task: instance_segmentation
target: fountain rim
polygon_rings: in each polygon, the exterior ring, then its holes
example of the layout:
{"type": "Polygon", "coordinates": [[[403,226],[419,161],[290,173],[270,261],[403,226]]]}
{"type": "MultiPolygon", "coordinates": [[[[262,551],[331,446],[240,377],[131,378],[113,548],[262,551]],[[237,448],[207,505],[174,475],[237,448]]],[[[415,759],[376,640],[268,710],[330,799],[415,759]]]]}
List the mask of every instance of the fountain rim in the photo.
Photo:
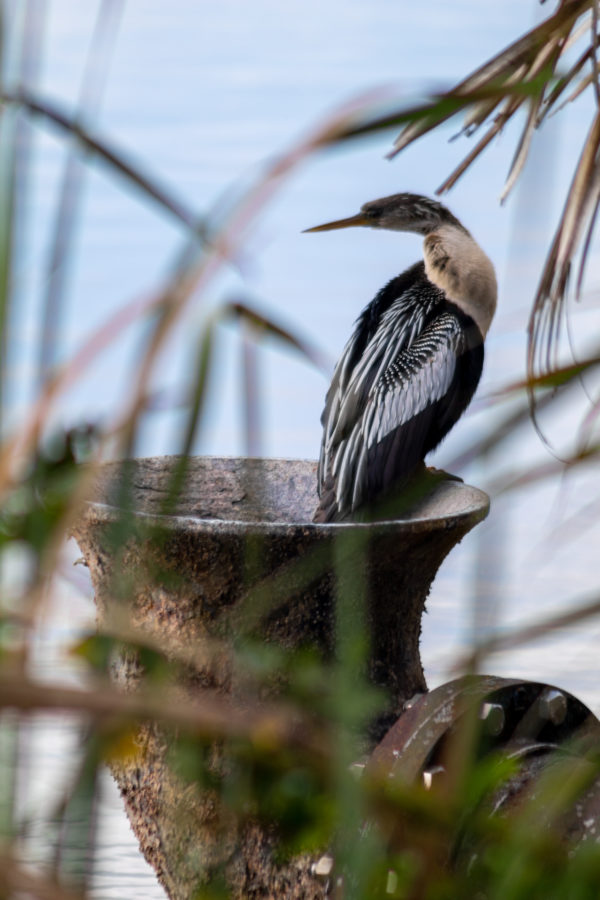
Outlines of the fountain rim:
{"type": "MultiPolygon", "coordinates": [[[[455,512],[410,518],[384,519],[373,522],[345,522],[315,523],[309,520],[297,521],[223,518],[185,514],[163,514],[132,509],[135,519],[152,526],[174,531],[244,534],[251,530],[255,534],[279,534],[310,533],[323,536],[346,533],[351,530],[378,534],[393,533],[424,533],[445,530],[453,526],[468,523],[473,527],[488,516],[491,498],[481,489],[463,482],[447,482],[456,485],[455,489],[466,488],[475,495],[469,505],[455,512]]],[[[88,500],[84,502],[83,519],[90,524],[110,523],[117,520],[123,510],[116,505],[95,500],[88,500]]],[[[303,462],[315,464],[315,460],[280,457],[262,458],[269,462],[303,462]]],[[[240,460],[244,457],[206,456],[200,457],[205,460],[240,460]]],[[[137,457],[136,461],[157,459],[162,457],[137,457]]],[[[119,464],[115,461],[105,465],[119,464]]]]}

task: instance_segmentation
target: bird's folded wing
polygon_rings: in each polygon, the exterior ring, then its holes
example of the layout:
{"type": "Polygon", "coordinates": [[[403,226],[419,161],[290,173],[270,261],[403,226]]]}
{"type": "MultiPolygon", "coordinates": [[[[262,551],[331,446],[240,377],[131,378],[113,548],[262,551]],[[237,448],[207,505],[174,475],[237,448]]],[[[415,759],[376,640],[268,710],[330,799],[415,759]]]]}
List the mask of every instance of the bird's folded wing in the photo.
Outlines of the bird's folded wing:
{"type": "Polygon", "coordinates": [[[362,415],[372,387],[382,376],[399,354],[415,340],[423,328],[425,319],[438,299],[435,295],[428,303],[416,304],[413,294],[409,291],[396,300],[383,315],[375,332],[364,348],[359,346],[361,342],[360,326],[356,329],[345,347],[336,367],[328,393],[321,420],[323,432],[318,478],[320,486],[326,477],[327,460],[332,458],[336,447],[350,434],[362,415]]]}
{"type": "Polygon", "coordinates": [[[440,402],[450,391],[455,376],[457,359],[465,349],[464,333],[456,317],[449,312],[431,322],[409,348],[401,349],[373,383],[351,428],[332,447],[330,474],[336,483],[336,496],[339,508],[353,509],[409,474],[424,457],[428,437],[440,412],[440,402]]]}

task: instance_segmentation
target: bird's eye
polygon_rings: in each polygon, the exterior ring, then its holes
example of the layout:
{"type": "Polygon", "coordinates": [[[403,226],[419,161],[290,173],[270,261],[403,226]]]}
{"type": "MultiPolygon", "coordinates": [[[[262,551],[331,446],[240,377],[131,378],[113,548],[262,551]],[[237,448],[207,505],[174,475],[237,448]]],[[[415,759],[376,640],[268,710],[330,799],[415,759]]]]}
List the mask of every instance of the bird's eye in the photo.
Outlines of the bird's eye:
{"type": "Polygon", "coordinates": [[[372,220],[376,220],[381,217],[382,211],[380,207],[364,207],[362,211],[368,218],[372,220]]]}

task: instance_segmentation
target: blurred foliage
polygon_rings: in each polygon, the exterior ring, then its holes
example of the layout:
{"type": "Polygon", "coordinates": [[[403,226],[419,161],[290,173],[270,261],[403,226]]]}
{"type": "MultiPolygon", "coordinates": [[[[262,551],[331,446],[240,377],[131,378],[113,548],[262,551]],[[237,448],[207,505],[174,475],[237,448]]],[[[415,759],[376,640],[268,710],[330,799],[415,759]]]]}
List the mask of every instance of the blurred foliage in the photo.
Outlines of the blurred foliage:
{"type": "MultiPolygon", "coordinates": [[[[497,808],[498,793],[519,770],[519,760],[483,750],[478,729],[470,729],[461,758],[432,789],[368,772],[357,780],[355,763],[364,756],[366,726],[383,701],[364,676],[367,642],[362,607],[366,586],[348,575],[344,554],[365,552],[358,535],[341,534],[338,551],[339,604],[336,659],[324,659],[309,648],[294,653],[256,640],[256,621],[286,593],[288,572],[278,581],[262,583],[248,595],[255,619],[237,643],[234,664],[250,696],[228,705],[207,686],[196,684],[193,703],[172,688],[176,676],[195,677],[194,647],[177,655],[138,630],[127,616],[132,584],[116,579],[117,613],[105,633],[83,636],[72,652],[86,665],[85,685],[69,689],[31,677],[30,656],[48,585],[60,566],[60,549],[108,447],[125,455],[133,449],[140,420],[155,402],[149,387],[161,350],[190,298],[203,290],[243,245],[248,227],[284,179],[312,152],[385,129],[402,127],[393,154],[457,114],[467,113],[462,133],[471,136],[486,124],[489,130],[440,189],[447,191],[518,112],[526,114],[505,189],[508,194],[523,168],[534,132],[562,104],[592,90],[600,107],[597,4],[591,0],[561,0],[546,20],[448,91],[419,106],[387,110],[367,100],[350,105],[269,167],[217,228],[93,130],[86,113],[97,110],[106,65],[86,71],[79,110],[71,114],[35,92],[28,80],[28,62],[37,51],[39,3],[3,4],[0,141],[3,162],[0,189],[0,328],[2,352],[0,399],[6,405],[7,320],[16,300],[13,275],[28,172],[18,172],[17,146],[26,153],[29,123],[35,119],[71,141],[53,237],[52,270],[62,270],[68,257],[83,177],[75,165],[96,163],[178,221],[186,234],[166,285],[153,296],[119,311],[72,359],[59,366],[55,323],[61,319],[65,285],[46,293],[39,361],[39,398],[18,426],[11,430],[1,409],[0,611],[0,896],[63,899],[88,897],[94,858],[99,768],[106,760],[116,767],[132,757],[144,766],[143,728],[160,728],[169,743],[169,770],[186,789],[216,792],[238,826],[259,822],[272,836],[278,863],[308,852],[316,857],[332,852],[331,894],[344,900],[388,897],[406,900],[554,900],[590,900],[600,895],[600,852],[594,840],[571,845],[562,838],[561,819],[600,775],[598,749],[565,755],[540,779],[537,791],[508,814],[497,808]],[[35,710],[76,716],[81,734],[79,762],[47,827],[53,857],[44,868],[30,866],[23,850],[31,824],[20,803],[23,725],[35,710]],[[113,426],[89,425],[61,433],[50,425],[52,406],[62,391],[129,322],[146,317],[149,327],[135,386],[125,390],[128,413],[113,426]],[[124,657],[135,660],[142,682],[138,693],[120,693],[111,683],[111,673],[124,657]]],[[[552,364],[572,262],[579,247],[583,248],[576,288],[580,289],[600,198],[600,114],[596,108],[532,308],[530,327],[529,378],[499,393],[520,403],[471,453],[482,454],[513,434],[529,414],[527,393],[543,392],[542,403],[553,403],[557,389],[568,391],[582,372],[599,364],[599,355],[569,367],[552,364]]],[[[197,336],[179,461],[161,513],[175,510],[196,436],[202,425],[217,332],[223,321],[240,328],[250,341],[275,340],[320,368],[324,362],[310,340],[289,331],[239,298],[225,301],[197,336]]],[[[92,55],[105,62],[118,25],[121,3],[104,0],[99,9],[92,55]]],[[[596,599],[560,619],[543,620],[532,630],[503,637],[504,642],[526,640],[599,612],[596,599]]],[[[135,528],[130,493],[125,489],[118,501],[124,512],[109,536],[118,560],[135,528]]],[[[224,876],[198,888],[197,897],[229,897],[224,876]]],[[[505,489],[561,471],[557,464],[541,472],[521,472],[505,489]]],[[[592,440],[568,461],[573,466],[597,458],[598,448],[592,440]]],[[[295,577],[311,579],[324,561],[314,556],[295,577]]],[[[475,648],[471,668],[498,643],[475,648]]],[[[164,586],[168,575],[156,570],[156,583],[164,586]]]]}

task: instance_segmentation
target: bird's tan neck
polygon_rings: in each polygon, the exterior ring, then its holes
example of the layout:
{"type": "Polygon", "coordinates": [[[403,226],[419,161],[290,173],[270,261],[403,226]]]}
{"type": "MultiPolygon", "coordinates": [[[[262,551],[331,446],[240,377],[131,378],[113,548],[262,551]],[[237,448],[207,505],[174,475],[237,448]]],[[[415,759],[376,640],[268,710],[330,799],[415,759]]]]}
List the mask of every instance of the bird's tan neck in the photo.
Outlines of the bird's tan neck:
{"type": "Polygon", "coordinates": [[[496,308],[497,286],[493,265],[486,255],[469,233],[462,229],[451,225],[442,225],[424,238],[424,251],[425,269],[428,279],[445,292],[449,300],[455,304],[475,321],[484,338],[489,328],[496,308]]]}

